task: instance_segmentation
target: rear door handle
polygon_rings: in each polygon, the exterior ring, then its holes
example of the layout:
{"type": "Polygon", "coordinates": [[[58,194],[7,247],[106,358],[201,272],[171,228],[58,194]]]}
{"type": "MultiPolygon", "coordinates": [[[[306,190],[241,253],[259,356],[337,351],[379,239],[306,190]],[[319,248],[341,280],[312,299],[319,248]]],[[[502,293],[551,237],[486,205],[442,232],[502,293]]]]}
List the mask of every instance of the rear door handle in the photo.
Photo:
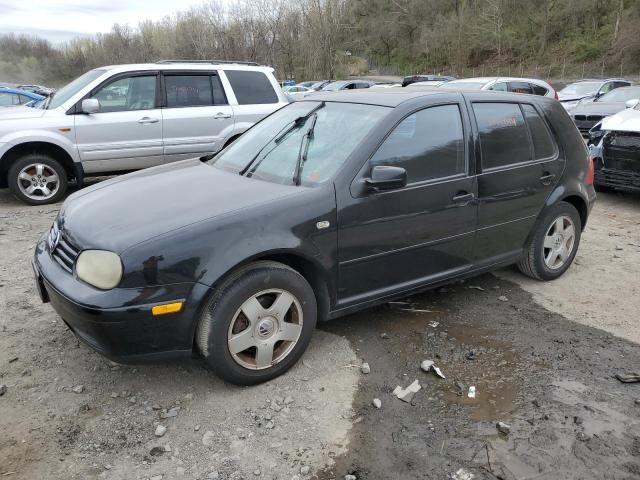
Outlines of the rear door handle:
{"type": "Polygon", "coordinates": [[[160,122],[158,118],[144,117],[138,120],[139,125],[140,124],[146,124],[156,123],[160,122]]]}
{"type": "Polygon", "coordinates": [[[452,199],[453,202],[457,204],[466,204],[474,200],[475,196],[473,193],[469,193],[464,191],[462,192],[458,192],[452,199]]]}
{"type": "Polygon", "coordinates": [[[551,184],[554,180],[556,177],[556,175],[548,172],[545,172],[540,178],[541,183],[546,186],[551,184]]]}
{"type": "Polygon", "coordinates": [[[231,117],[231,114],[227,114],[222,112],[218,112],[212,117],[215,119],[227,119],[231,117]]]}

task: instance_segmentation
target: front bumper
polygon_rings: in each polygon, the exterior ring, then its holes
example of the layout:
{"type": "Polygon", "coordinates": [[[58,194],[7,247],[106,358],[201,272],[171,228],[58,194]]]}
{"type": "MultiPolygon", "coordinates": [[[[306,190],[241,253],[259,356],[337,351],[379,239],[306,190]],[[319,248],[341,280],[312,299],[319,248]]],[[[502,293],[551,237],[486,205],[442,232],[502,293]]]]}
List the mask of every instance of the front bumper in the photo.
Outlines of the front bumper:
{"type": "Polygon", "coordinates": [[[190,356],[192,352],[193,336],[200,313],[200,306],[210,290],[204,285],[197,283],[184,283],[137,288],[119,288],[103,291],[90,287],[59,266],[49,253],[47,242],[43,238],[37,245],[33,263],[37,280],[43,288],[43,301],[49,301],[71,330],[84,342],[107,358],[124,363],[190,356]],[[184,299],[184,306],[181,312],[154,317],[151,312],[152,306],[184,299]]]}
{"type": "Polygon", "coordinates": [[[640,173],[626,170],[620,170],[605,168],[603,168],[595,171],[595,177],[594,179],[595,185],[629,191],[640,192],[640,173]]]}

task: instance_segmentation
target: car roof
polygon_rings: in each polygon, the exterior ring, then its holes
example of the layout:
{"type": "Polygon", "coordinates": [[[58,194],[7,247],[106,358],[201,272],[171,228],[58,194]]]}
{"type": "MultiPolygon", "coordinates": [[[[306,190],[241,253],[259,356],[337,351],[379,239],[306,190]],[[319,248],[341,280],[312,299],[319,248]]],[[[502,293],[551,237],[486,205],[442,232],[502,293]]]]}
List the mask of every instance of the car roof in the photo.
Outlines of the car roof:
{"type": "MultiPolygon", "coordinates": [[[[357,103],[383,106],[395,108],[406,101],[422,97],[437,96],[452,98],[452,96],[465,93],[463,89],[453,91],[449,90],[443,90],[426,86],[411,89],[403,88],[346,90],[331,92],[327,92],[321,91],[306,97],[302,101],[319,101],[349,103],[357,103]]],[[[505,92],[481,91],[474,90],[466,92],[474,97],[481,96],[498,100],[503,99],[522,101],[525,96],[521,94],[505,92]]],[[[545,97],[533,95],[529,95],[525,97],[529,100],[534,99],[537,101],[544,101],[545,97]]]]}
{"type": "Polygon", "coordinates": [[[273,67],[254,65],[248,65],[240,63],[189,63],[179,62],[146,63],[138,64],[109,65],[96,68],[96,70],[106,70],[119,73],[122,72],[151,70],[149,71],[180,70],[209,71],[214,70],[234,70],[261,71],[265,73],[270,73],[274,71],[273,67]]]}
{"type": "Polygon", "coordinates": [[[495,81],[523,81],[530,82],[547,83],[543,80],[532,78],[519,77],[499,76],[494,77],[482,77],[468,78],[453,80],[448,83],[487,83],[495,81]]]}

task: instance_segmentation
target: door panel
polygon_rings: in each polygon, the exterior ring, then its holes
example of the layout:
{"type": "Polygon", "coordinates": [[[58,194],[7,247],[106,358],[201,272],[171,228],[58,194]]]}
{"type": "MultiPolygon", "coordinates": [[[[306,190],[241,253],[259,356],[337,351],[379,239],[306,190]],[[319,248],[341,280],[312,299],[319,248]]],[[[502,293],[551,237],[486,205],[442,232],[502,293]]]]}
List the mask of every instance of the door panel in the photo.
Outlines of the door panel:
{"type": "Polygon", "coordinates": [[[193,156],[211,154],[221,149],[225,140],[230,136],[234,127],[234,118],[232,109],[228,104],[219,77],[213,72],[170,72],[163,75],[165,106],[163,113],[163,132],[165,161],[170,162],[193,156]]]}
{"type": "Polygon", "coordinates": [[[471,105],[478,130],[482,172],[478,176],[478,225],[474,257],[476,262],[496,263],[505,258],[519,255],[543,205],[560,178],[564,167],[563,159],[545,121],[533,105],[522,103],[477,102],[471,105]]]}
{"type": "Polygon", "coordinates": [[[391,132],[363,168],[353,184],[351,196],[338,196],[339,285],[338,306],[361,303],[369,297],[407,290],[471,268],[477,212],[475,197],[477,193],[475,177],[468,177],[468,121],[461,114],[463,105],[447,104],[420,109],[404,118],[391,132]],[[400,189],[383,192],[370,191],[362,187],[373,166],[392,166],[405,168],[409,185],[400,189]]]}
{"type": "Polygon", "coordinates": [[[160,109],[156,107],[156,92],[157,82],[156,75],[135,75],[119,77],[99,88],[93,95],[100,103],[100,110],[93,114],[76,114],[74,118],[76,143],[83,166],[88,173],[122,170],[131,170],[162,163],[163,157],[162,132],[162,114],[160,109]]]}

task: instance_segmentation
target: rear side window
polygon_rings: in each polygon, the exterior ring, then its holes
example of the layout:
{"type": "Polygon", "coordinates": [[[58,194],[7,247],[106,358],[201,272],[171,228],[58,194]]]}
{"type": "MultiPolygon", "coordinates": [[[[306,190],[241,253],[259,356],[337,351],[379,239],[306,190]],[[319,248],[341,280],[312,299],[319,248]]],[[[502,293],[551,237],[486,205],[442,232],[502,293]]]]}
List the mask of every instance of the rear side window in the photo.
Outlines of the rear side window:
{"type": "Polygon", "coordinates": [[[533,88],[533,93],[540,96],[544,96],[546,95],[548,91],[549,90],[544,87],[536,84],[531,84],[532,90],[533,88]]]}
{"type": "Polygon", "coordinates": [[[213,104],[211,83],[209,75],[171,75],[165,77],[165,82],[168,108],[203,106],[209,106],[213,104]]]}
{"type": "Polygon", "coordinates": [[[534,159],[542,159],[554,156],[556,152],[556,146],[547,127],[545,122],[532,105],[526,104],[522,104],[522,108],[530,131],[534,149],[534,159]]]}
{"type": "Polygon", "coordinates": [[[256,71],[226,70],[226,74],[233,89],[240,105],[255,104],[265,104],[278,103],[278,98],[268,78],[264,73],[256,71]]]}
{"type": "Polygon", "coordinates": [[[407,183],[414,183],[448,177],[465,173],[466,169],[463,127],[459,107],[455,105],[442,105],[424,109],[408,116],[392,131],[371,159],[371,166],[381,165],[403,167],[407,172],[407,183]]]}
{"type": "Polygon", "coordinates": [[[509,91],[516,93],[527,94],[532,94],[533,92],[530,84],[526,82],[509,82],[509,91]]]}
{"type": "Polygon", "coordinates": [[[529,136],[523,115],[518,104],[506,103],[473,103],[473,109],[476,119],[480,137],[482,164],[483,170],[497,168],[530,160],[530,143],[529,136]]]}

